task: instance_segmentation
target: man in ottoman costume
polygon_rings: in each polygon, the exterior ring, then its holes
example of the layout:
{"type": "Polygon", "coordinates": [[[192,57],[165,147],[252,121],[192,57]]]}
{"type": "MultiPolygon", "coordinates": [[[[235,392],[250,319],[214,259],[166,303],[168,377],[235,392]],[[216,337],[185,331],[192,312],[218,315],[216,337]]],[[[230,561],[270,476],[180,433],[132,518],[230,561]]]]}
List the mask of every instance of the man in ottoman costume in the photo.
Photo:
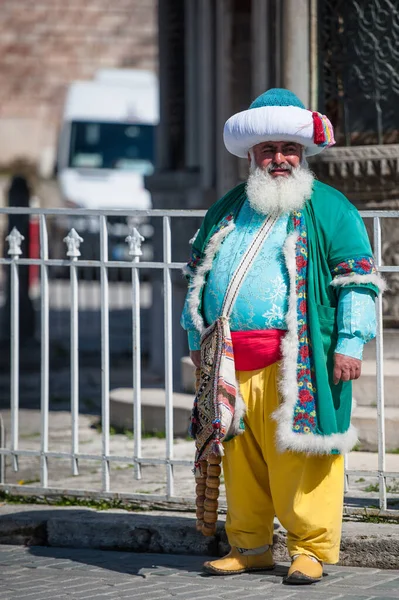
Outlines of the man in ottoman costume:
{"type": "Polygon", "coordinates": [[[312,583],[322,579],[323,563],[337,563],[339,556],[343,501],[344,455],[357,443],[356,431],[350,423],[352,398],[352,381],[360,376],[363,345],[375,336],[375,297],[382,290],[384,282],[376,270],[366,230],[357,210],[340,192],[316,180],[308,168],[305,157],[317,154],[335,143],[331,124],[325,116],[308,110],[291,91],[273,88],[257,98],[248,109],[231,117],[225,124],[224,139],[227,150],[236,156],[249,159],[250,172],[247,182],[238,185],[210,208],[195,239],[186,272],[189,280],[189,291],[182,317],[182,325],[188,332],[190,354],[195,365],[200,366],[200,337],[205,328],[218,318],[227,286],[243,255],[267,216],[277,217],[272,230],[250,267],[236,299],[230,319],[237,382],[244,405],[244,431],[238,429],[232,439],[223,444],[223,464],[228,510],[225,530],[232,550],[226,557],[204,563],[208,573],[225,575],[274,568],[271,549],[275,514],[287,532],[287,546],[292,561],[286,583],[312,583]]]}

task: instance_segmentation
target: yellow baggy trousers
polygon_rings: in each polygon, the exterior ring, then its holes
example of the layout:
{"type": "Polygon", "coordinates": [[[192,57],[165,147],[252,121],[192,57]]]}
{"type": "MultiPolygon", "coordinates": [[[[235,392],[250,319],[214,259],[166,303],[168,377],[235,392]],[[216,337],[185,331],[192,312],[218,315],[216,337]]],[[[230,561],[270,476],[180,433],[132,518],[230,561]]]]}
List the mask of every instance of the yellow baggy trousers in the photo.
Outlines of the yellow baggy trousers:
{"type": "Polygon", "coordinates": [[[297,554],[313,555],[320,561],[333,564],[338,561],[342,521],[344,474],[344,458],[339,455],[311,455],[293,452],[281,452],[277,449],[275,440],[276,422],[270,417],[280,404],[277,386],[278,362],[266,368],[255,371],[237,371],[237,377],[242,395],[247,406],[245,421],[246,432],[224,444],[225,454],[223,464],[228,509],[226,531],[230,545],[250,549],[273,543],[273,522],[275,514],[287,533],[287,545],[290,556],[297,554]]]}

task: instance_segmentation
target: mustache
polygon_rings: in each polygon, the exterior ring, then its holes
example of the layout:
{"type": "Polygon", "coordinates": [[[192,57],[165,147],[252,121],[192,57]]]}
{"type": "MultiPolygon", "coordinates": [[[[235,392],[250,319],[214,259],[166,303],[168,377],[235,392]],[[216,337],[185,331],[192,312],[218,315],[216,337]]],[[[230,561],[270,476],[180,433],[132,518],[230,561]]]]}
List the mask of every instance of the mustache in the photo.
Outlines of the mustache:
{"type": "Polygon", "coordinates": [[[292,172],[293,168],[291,165],[283,163],[281,164],[274,163],[270,163],[266,168],[265,170],[270,173],[272,171],[277,169],[287,171],[292,172]]]}

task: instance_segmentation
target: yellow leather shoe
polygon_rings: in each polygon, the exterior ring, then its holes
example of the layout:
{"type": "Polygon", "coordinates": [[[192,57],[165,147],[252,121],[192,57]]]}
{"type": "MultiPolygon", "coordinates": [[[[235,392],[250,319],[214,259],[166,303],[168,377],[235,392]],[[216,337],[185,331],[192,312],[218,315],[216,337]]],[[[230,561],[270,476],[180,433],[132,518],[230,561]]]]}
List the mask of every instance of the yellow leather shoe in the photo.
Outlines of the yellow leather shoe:
{"type": "Polygon", "coordinates": [[[205,562],[203,568],[205,572],[214,575],[232,575],[247,572],[255,571],[272,570],[275,566],[270,548],[261,554],[253,555],[246,555],[239,552],[234,546],[228,555],[220,559],[205,562]]]}
{"type": "Polygon", "coordinates": [[[304,554],[299,554],[293,561],[289,569],[287,577],[284,579],[284,583],[291,584],[311,584],[320,581],[323,575],[323,567],[321,563],[304,554]]]}

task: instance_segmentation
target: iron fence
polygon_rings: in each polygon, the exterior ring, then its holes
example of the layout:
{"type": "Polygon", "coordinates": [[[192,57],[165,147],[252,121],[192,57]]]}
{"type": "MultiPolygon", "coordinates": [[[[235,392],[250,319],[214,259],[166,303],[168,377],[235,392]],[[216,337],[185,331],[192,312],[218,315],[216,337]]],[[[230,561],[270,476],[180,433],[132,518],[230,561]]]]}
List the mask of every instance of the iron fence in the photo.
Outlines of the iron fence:
{"type": "MultiPolygon", "coordinates": [[[[173,422],[173,382],[172,271],[182,269],[183,263],[172,261],[172,242],[171,223],[173,219],[190,219],[203,217],[205,211],[174,210],[124,211],[108,210],[28,209],[9,208],[0,210],[0,215],[27,215],[39,217],[40,253],[39,258],[23,258],[21,248],[21,236],[15,228],[8,236],[8,257],[0,259],[0,264],[9,268],[11,301],[10,324],[10,400],[11,422],[7,448],[2,433],[0,453],[1,465],[6,458],[11,461],[12,469],[18,473],[20,457],[35,457],[40,460],[40,483],[29,486],[6,482],[4,467],[0,469],[0,490],[11,493],[42,496],[61,495],[85,496],[143,501],[163,502],[170,505],[178,503],[192,503],[194,498],[176,495],[174,485],[174,468],[182,466],[190,473],[192,461],[175,457],[173,422]],[[157,270],[163,273],[165,434],[165,457],[142,457],[142,380],[140,325],[141,315],[140,306],[141,270],[157,270]],[[112,269],[130,270],[132,325],[131,329],[133,400],[132,415],[134,444],[133,453],[113,454],[110,448],[110,406],[109,317],[110,295],[109,274],[112,269]],[[101,453],[84,453],[79,442],[79,286],[78,269],[94,267],[100,270],[101,350],[101,453]],[[60,267],[69,269],[70,293],[70,375],[71,395],[70,404],[71,426],[70,451],[49,450],[49,369],[50,347],[49,294],[49,268],[60,267]],[[19,330],[19,269],[34,266],[40,270],[40,367],[41,375],[40,398],[40,450],[20,449],[19,421],[20,345],[19,330]],[[144,239],[135,227],[126,238],[130,260],[109,260],[107,219],[114,216],[161,219],[163,236],[163,260],[142,260],[141,245],[144,239]],[[99,220],[100,256],[93,261],[80,258],[81,237],[73,228],[64,239],[67,247],[67,259],[49,258],[48,218],[93,216],[99,220]],[[166,494],[131,493],[127,490],[117,492],[112,489],[110,466],[121,463],[132,463],[136,480],[142,478],[142,468],[148,466],[162,466],[166,474],[166,494]],[[65,459],[71,462],[71,473],[79,476],[79,461],[101,461],[101,490],[58,488],[49,486],[49,462],[53,459],[65,459]]],[[[387,479],[399,477],[399,472],[386,471],[384,396],[383,329],[383,305],[380,296],[376,302],[377,320],[376,353],[376,385],[378,428],[378,469],[367,471],[350,469],[346,461],[346,483],[348,489],[351,476],[366,476],[379,478],[379,507],[382,512],[387,510],[387,479]]],[[[399,211],[369,211],[361,213],[364,219],[373,221],[374,252],[377,266],[382,273],[399,272],[399,266],[382,264],[382,247],[381,220],[388,218],[399,218],[399,211]]]]}

